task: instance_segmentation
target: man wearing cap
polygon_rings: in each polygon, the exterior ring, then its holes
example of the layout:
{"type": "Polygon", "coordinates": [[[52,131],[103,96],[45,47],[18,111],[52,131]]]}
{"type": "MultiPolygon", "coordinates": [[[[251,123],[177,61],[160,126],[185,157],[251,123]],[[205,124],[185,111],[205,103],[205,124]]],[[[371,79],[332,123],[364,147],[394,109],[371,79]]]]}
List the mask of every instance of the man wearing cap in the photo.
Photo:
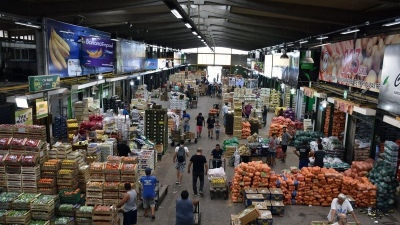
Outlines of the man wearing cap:
{"type": "Polygon", "coordinates": [[[347,219],[345,214],[350,213],[358,225],[361,225],[356,216],[350,203],[347,199],[346,195],[342,194],[339,194],[337,198],[334,198],[331,204],[331,208],[329,213],[327,217],[329,222],[329,223],[333,223],[336,220],[338,220],[339,224],[347,224],[347,219]]]}
{"type": "Polygon", "coordinates": [[[287,127],[285,126],[283,126],[283,131],[281,144],[282,150],[284,154],[282,160],[282,162],[286,162],[285,161],[287,154],[287,150],[288,144],[290,139],[292,139],[292,137],[287,131],[287,127]]]}
{"type": "Polygon", "coordinates": [[[143,194],[142,192],[143,204],[143,208],[145,209],[144,216],[144,217],[148,217],[148,209],[150,206],[151,210],[151,217],[153,221],[155,218],[155,199],[156,195],[155,191],[155,187],[158,181],[156,177],[155,176],[151,176],[151,173],[152,169],[148,167],[145,170],[146,177],[145,175],[140,178],[140,182],[142,186],[143,194]]]}

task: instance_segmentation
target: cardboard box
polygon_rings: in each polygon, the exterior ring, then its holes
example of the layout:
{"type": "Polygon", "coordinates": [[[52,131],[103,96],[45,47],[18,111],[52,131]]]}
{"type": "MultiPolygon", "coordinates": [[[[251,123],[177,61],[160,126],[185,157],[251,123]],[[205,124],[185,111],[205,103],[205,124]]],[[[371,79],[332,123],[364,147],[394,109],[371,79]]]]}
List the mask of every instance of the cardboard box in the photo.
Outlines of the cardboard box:
{"type": "Polygon", "coordinates": [[[283,194],[280,188],[270,188],[269,190],[271,194],[271,201],[283,201],[283,194]]]}
{"type": "Polygon", "coordinates": [[[262,210],[271,210],[271,201],[267,200],[266,201],[260,202],[254,202],[252,203],[257,209],[262,210]]]}
{"type": "Polygon", "coordinates": [[[257,219],[257,220],[256,224],[259,225],[273,225],[273,221],[272,214],[270,210],[258,210],[258,211],[260,215],[257,219]]]}
{"type": "Polygon", "coordinates": [[[269,200],[271,199],[271,193],[269,189],[267,188],[257,188],[257,191],[258,193],[263,195],[264,197],[264,199],[269,200]]]}
{"type": "Polygon", "coordinates": [[[262,194],[246,194],[245,197],[245,206],[247,207],[252,206],[252,203],[255,202],[263,202],[264,200],[264,198],[262,194]]]}
{"type": "Polygon", "coordinates": [[[285,204],[284,206],[283,201],[271,201],[271,211],[273,215],[276,215],[283,216],[285,209],[285,204]]]}
{"type": "Polygon", "coordinates": [[[241,223],[238,215],[231,215],[231,225],[241,225],[241,223]]]}
{"type": "Polygon", "coordinates": [[[353,208],[357,207],[356,206],[356,202],[354,198],[353,198],[349,195],[346,196],[348,201],[349,201],[353,208]]]}
{"type": "Polygon", "coordinates": [[[260,215],[258,211],[254,206],[250,206],[241,212],[237,215],[239,218],[241,224],[244,225],[252,222],[256,220],[260,215]]]}
{"type": "Polygon", "coordinates": [[[258,193],[256,188],[245,188],[244,190],[245,194],[257,194],[258,193]]]}

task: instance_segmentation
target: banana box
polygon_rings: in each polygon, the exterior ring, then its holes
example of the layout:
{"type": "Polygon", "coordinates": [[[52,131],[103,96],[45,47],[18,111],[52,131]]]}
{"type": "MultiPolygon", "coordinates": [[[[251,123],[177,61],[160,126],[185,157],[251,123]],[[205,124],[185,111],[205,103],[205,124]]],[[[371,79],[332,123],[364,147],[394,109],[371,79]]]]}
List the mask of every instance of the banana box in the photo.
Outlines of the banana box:
{"type": "Polygon", "coordinates": [[[252,204],[259,210],[271,210],[271,201],[267,200],[266,200],[262,202],[253,202],[252,204]]]}
{"type": "Polygon", "coordinates": [[[271,193],[269,189],[267,188],[257,188],[257,191],[258,193],[263,195],[265,200],[271,200],[271,193]]]}
{"type": "Polygon", "coordinates": [[[271,201],[271,211],[273,215],[276,215],[283,216],[285,210],[285,206],[283,202],[284,201],[271,201]]]}
{"type": "Polygon", "coordinates": [[[262,194],[246,194],[245,197],[245,206],[248,207],[254,204],[252,203],[254,202],[263,202],[264,200],[264,198],[262,194]]]}
{"type": "Polygon", "coordinates": [[[258,210],[258,211],[260,215],[257,219],[256,222],[257,225],[273,225],[273,221],[272,214],[270,210],[258,210]]]}
{"type": "Polygon", "coordinates": [[[271,200],[276,201],[283,201],[283,194],[281,189],[279,188],[270,188],[269,190],[271,194],[271,200]]]}

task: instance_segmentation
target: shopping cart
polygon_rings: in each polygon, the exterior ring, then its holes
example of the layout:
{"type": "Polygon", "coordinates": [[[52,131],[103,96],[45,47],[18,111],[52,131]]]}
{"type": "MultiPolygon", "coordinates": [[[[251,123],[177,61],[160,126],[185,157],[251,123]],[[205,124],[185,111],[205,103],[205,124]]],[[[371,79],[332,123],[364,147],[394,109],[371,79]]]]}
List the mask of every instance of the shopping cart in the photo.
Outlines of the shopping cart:
{"type": "Polygon", "coordinates": [[[226,166],[226,162],[225,159],[210,159],[209,162],[209,174],[208,178],[210,182],[210,199],[214,199],[215,194],[216,195],[222,196],[225,200],[228,198],[228,191],[229,189],[226,180],[225,172],[223,172],[225,174],[219,174],[221,175],[217,176],[212,175],[212,171],[211,170],[219,168],[223,168],[223,171],[225,171],[226,166]]]}

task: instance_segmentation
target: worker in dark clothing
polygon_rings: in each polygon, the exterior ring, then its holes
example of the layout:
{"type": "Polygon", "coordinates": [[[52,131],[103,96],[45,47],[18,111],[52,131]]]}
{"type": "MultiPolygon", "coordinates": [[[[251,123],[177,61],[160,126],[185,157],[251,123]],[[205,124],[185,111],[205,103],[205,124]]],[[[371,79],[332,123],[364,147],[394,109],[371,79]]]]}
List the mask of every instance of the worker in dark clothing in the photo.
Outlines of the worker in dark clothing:
{"type": "Polygon", "coordinates": [[[132,153],[129,146],[127,145],[127,141],[121,141],[117,146],[118,154],[119,156],[123,156],[128,157],[130,152],[131,153],[132,153]]]}
{"type": "Polygon", "coordinates": [[[303,141],[303,144],[295,149],[294,152],[299,158],[299,169],[301,169],[303,167],[308,167],[309,161],[309,155],[311,151],[308,145],[308,143],[307,141],[303,141]]]}
{"type": "Polygon", "coordinates": [[[323,148],[323,145],[321,144],[318,145],[318,150],[314,152],[314,158],[315,158],[314,162],[314,166],[317,166],[321,168],[325,165],[324,164],[323,160],[326,154],[326,153],[323,148]]]}

